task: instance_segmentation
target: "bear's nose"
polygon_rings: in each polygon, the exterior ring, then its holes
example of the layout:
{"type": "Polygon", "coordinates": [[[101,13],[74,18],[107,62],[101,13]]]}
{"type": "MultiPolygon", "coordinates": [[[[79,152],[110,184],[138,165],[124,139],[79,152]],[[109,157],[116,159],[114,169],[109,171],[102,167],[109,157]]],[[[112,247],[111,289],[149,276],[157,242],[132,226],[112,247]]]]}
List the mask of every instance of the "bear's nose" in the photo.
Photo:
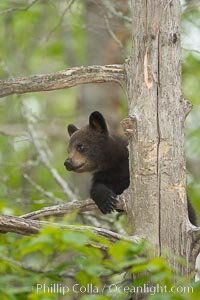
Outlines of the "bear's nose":
{"type": "Polygon", "coordinates": [[[71,171],[72,169],[72,159],[69,158],[65,160],[64,165],[65,166],[67,170],[71,171]]]}

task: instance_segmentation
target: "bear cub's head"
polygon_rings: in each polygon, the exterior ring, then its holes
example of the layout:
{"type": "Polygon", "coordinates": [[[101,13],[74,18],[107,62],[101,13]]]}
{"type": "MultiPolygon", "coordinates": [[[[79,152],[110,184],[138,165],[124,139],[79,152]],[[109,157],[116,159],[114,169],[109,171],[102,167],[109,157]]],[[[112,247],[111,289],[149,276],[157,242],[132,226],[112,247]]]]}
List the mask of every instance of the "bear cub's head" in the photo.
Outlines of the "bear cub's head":
{"type": "Polygon", "coordinates": [[[100,112],[96,111],[90,114],[89,121],[89,125],[79,129],[72,124],[68,125],[68,131],[70,138],[68,148],[68,157],[64,163],[67,170],[76,172],[80,173],[85,172],[89,172],[100,171],[104,164],[107,159],[107,154],[106,148],[108,148],[109,140],[109,134],[107,126],[105,120],[103,116],[100,112]]]}

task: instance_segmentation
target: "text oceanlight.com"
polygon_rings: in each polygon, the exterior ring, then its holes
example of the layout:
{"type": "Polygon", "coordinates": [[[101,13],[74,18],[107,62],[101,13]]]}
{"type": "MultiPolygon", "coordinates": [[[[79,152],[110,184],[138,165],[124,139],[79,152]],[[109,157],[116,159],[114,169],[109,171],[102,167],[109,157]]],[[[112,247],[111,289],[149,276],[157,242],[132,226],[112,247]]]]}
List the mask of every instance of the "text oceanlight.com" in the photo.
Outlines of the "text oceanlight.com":
{"type": "Polygon", "coordinates": [[[106,284],[105,283],[103,287],[99,287],[89,283],[85,285],[81,285],[77,283],[71,286],[55,283],[50,284],[50,285],[38,283],[33,289],[38,293],[60,294],[65,295],[69,293],[73,293],[78,294],[78,293],[87,294],[100,294],[105,293],[116,294],[134,294],[141,293],[145,294],[154,295],[157,293],[180,293],[180,294],[184,293],[186,294],[193,293],[193,286],[175,286],[169,287],[165,286],[161,286],[158,284],[154,286],[146,284],[137,287],[128,285],[127,286],[115,284],[106,284]]]}

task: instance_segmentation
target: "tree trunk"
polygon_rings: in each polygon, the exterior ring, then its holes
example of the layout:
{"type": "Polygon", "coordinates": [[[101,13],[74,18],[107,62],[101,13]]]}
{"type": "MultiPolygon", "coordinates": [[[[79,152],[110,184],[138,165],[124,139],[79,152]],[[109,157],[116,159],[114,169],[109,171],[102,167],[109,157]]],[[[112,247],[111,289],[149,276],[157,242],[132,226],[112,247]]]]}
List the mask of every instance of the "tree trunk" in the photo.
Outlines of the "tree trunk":
{"type": "Polygon", "coordinates": [[[129,221],[135,235],[142,236],[155,245],[155,255],[163,255],[167,248],[174,255],[169,258],[170,263],[179,270],[180,274],[188,274],[194,266],[188,265],[191,260],[191,241],[188,232],[189,225],[187,213],[187,204],[185,188],[186,180],[184,149],[184,120],[191,106],[183,99],[181,92],[181,63],[180,40],[180,0],[170,1],[159,0],[155,1],[138,0],[132,2],[133,34],[133,45],[130,60],[126,63],[127,78],[131,78],[128,82],[129,120],[130,143],[131,201],[129,209],[129,221]],[[184,257],[188,264],[181,267],[175,259],[175,255],[184,257]]]}

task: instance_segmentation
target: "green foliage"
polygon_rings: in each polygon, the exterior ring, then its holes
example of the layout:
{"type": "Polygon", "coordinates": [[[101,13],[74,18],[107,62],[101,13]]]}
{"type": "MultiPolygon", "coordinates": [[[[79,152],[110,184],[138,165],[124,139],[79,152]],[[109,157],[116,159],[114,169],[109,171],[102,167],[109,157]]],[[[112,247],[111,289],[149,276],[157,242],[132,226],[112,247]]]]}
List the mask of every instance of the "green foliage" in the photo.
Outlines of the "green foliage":
{"type": "Polygon", "coordinates": [[[1,275],[0,280],[0,295],[1,299],[40,299],[66,299],[63,297],[73,295],[79,299],[125,299],[132,293],[137,293],[142,290],[151,299],[172,300],[175,299],[194,299],[200,289],[200,283],[192,283],[185,279],[180,278],[176,276],[174,271],[168,266],[164,257],[153,258],[152,247],[144,241],[138,244],[127,241],[120,241],[113,244],[109,241],[90,232],[66,231],[66,230],[53,227],[47,227],[41,230],[40,234],[18,239],[14,234],[8,234],[3,236],[0,242],[1,275]],[[131,274],[136,277],[133,279],[127,274],[131,274]],[[176,283],[173,282],[176,277],[176,283]]]}

